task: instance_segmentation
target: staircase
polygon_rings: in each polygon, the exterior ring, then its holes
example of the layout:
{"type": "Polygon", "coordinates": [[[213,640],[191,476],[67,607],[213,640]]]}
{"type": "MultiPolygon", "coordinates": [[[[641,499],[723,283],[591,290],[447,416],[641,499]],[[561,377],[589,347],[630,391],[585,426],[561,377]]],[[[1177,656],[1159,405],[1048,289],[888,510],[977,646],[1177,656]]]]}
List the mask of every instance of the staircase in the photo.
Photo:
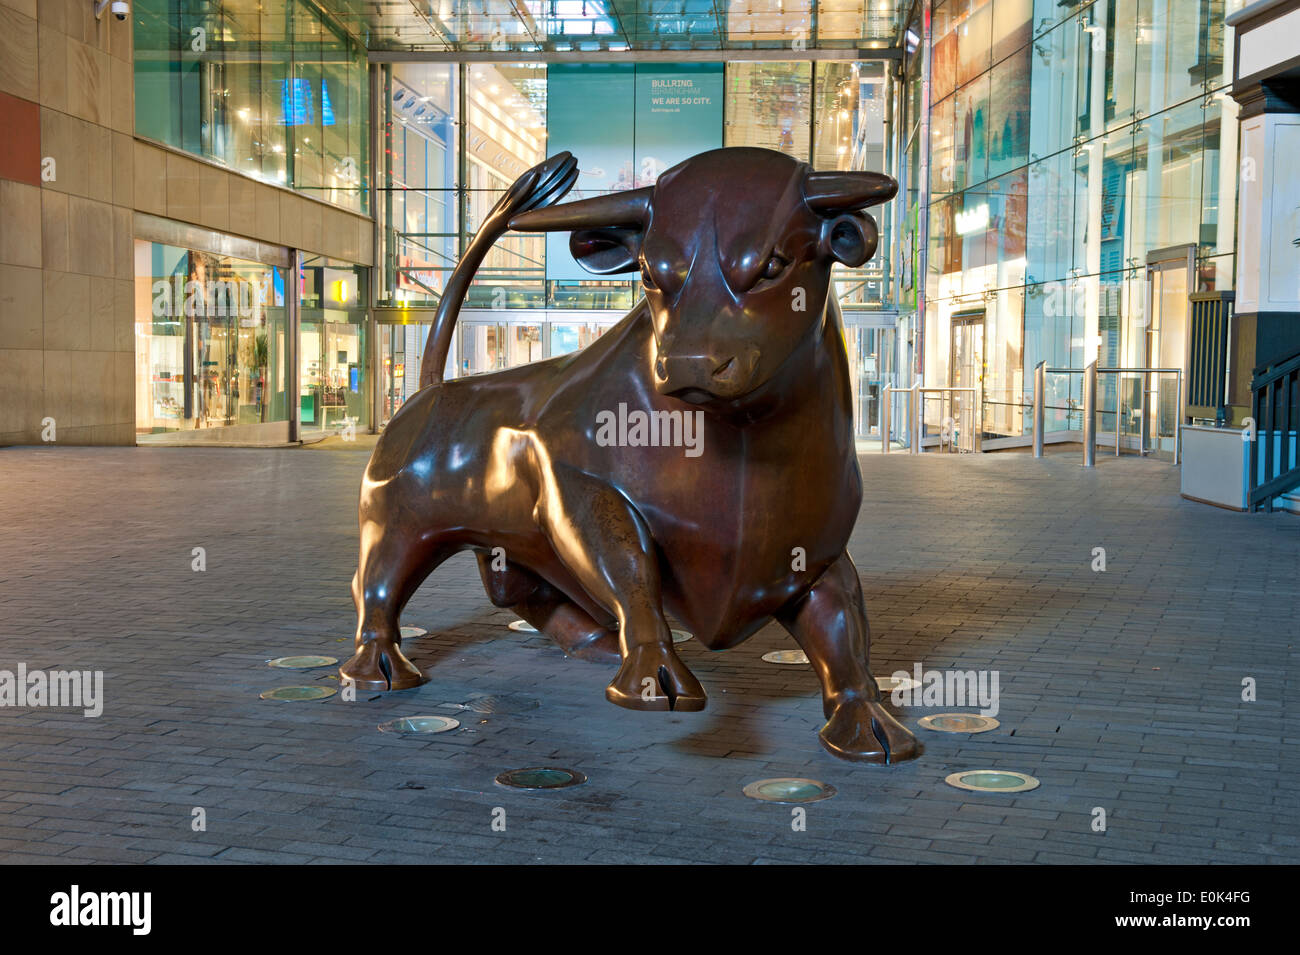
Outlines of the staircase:
{"type": "Polygon", "coordinates": [[[1248,508],[1252,511],[1281,509],[1300,514],[1300,460],[1297,456],[1297,431],[1300,427],[1300,352],[1287,358],[1255,368],[1252,383],[1252,417],[1255,423],[1256,439],[1250,445],[1248,508]]]}

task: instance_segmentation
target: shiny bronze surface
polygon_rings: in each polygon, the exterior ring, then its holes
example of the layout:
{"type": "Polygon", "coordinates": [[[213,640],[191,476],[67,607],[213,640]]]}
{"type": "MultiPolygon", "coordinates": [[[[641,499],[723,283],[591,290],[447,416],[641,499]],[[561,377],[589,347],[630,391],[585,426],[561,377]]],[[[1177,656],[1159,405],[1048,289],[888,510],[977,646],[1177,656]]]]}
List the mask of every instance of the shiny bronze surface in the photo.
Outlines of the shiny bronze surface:
{"type": "Polygon", "coordinates": [[[878,232],[863,208],[891,199],[897,186],[888,176],[864,172],[820,172],[775,151],[732,147],[698,155],[665,172],[653,187],[557,205],[577,176],[569,154],[552,157],[520,178],[491,212],[448,285],[426,352],[421,391],[403,405],[380,437],[361,486],[360,564],[352,586],[359,616],[355,655],[339,671],[364,689],[402,689],[425,679],[400,651],[399,615],[410,596],[440,563],[460,550],[475,550],[488,597],[533,624],[575,657],[619,664],[605,697],[620,706],[641,710],[700,710],[706,692],[674,650],[664,610],[676,615],[709,650],[733,648],[774,618],[794,636],[821,681],[826,722],[818,736],[831,754],[848,759],[890,763],[916,756],[917,742],[883,707],[867,664],[868,624],[858,574],[845,548],[861,502],[848,366],[838,306],[828,292],[832,264],[861,265],[874,254],[878,232]],[[640,270],[647,294],[621,322],[578,352],[486,375],[441,382],[456,316],[477,264],[505,230],[569,232],[574,257],[597,275],[640,270]]]}

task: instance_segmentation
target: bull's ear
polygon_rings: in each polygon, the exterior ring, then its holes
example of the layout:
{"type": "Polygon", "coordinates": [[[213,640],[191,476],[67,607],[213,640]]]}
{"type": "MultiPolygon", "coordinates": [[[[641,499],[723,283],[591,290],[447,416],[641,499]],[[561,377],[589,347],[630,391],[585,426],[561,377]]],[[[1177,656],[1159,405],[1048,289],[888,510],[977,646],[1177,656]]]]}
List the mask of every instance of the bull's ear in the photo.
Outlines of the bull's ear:
{"type": "Polygon", "coordinates": [[[598,275],[608,275],[638,270],[642,235],[640,228],[602,227],[575,230],[570,237],[570,250],[575,259],[588,271],[598,275]]]}
{"type": "Polygon", "coordinates": [[[823,222],[820,246],[822,254],[849,267],[859,267],[869,260],[875,252],[878,244],[878,231],[873,218],[867,213],[853,212],[827,219],[823,222]]]}

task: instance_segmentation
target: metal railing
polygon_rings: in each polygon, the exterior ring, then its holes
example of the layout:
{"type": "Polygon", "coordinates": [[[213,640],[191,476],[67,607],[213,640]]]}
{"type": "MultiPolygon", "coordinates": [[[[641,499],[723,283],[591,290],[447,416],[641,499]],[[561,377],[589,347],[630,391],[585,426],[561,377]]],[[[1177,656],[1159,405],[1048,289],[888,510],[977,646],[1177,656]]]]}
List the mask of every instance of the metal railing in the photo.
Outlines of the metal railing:
{"type": "Polygon", "coordinates": [[[1300,426],[1292,410],[1300,404],[1300,353],[1285,360],[1256,368],[1252,382],[1252,416],[1256,435],[1250,446],[1248,508],[1253,511],[1262,509],[1272,512],[1275,498],[1300,487],[1300,464],[1297,464],[1292,435],[1300,426]],[[1265,447],[1261,456],[1260,450],[1261,441],[1265,447]]]}
{"type": "MultiPolygon", "coordinates": [[[[908,409],[904,417],[904,432],[910,436],[910,454],[921,454],[924,435],[924,419],[923,402],[927,394],[938,394],[941,402],[940,410],[942,415],[944,401],[951,401],[956,394],[976,393],[977,389],[973,387],[922,387],[919,379],[909,388],[895,388],[887,384],[882,388],[879,406],[879,431],[881,436],[882,454],[891,452],[893,393],[900,392],[908,395],[908,409]]],[[[971,408],[971,420],[972,450],[977,450],[975,428],[975,409],[971,408]]]]}
{"type": "MultiPolygon", "coordinates": [[[[1048,368],[1042,360],[1035,366],[1034,379],[1032,442],[1034,458],[1042,458],[1045,424],[1045,374],[1083,374],[1083,468],[1095,467],[1096,455],[1097,376],[1101,374],[1140,375],[1143,379],[1143,386],[1139,389],[1138,430],[1138,451],[1142,456],[1148,453],[1146,446],[1147,420],[1147,397],[1159,392],[1149,390],[1146,383],[1152,375],[1175,375],[1177,388],[1175,410],[1173,465],[1180,465],[1181,455],[1183,383],[1183,370],[1179,368],[1130,368],[1098,367],[1095,361],[1084,368],[1048,368]]],[[[1115,452],[1118,457],[1123,445],[1121,429],[1122,400],[1117,386],[1115,416],[1115,452]]]]}

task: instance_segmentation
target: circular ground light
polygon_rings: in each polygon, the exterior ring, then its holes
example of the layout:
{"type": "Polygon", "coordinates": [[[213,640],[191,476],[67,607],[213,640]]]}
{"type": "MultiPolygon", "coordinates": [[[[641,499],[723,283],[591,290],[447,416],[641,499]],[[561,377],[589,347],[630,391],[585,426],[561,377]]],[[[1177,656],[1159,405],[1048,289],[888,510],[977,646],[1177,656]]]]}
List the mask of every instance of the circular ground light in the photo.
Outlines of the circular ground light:
{"type": "Polygon", "coordinates": [[[953,787],[973,792],[1006,793],[1022,792],[1036,789],[1040,785],[1039,780],[1026,774],[1012,771],[998,770],[971,770],[952,774],[946,777],[945,782],[953,787]]]}
{"type": "Polygon", "coordinates": [[[430,715],[421,715],[396,719],[380,724],[377,728],[382,732],[406,735],[427,734],[434,734],[446,732],[456,729],[460,726],[459,721],[449,717],[430,715]]]}
{"type": "Polygon", "coordinates": [[[415,626],[400,626],[400,634],[402,639],[415,639],[427,635],[428,631],[422,628],[415,626]]]}
{"type": "Polygon", "coordinates": [[[946,713],[927,716],[920,719],[917,724],[927,729],[943,732],[954,733],[979,733],[993,730],[1000,725],[999,721],[990,717],[971,714],[953,713],[946,713]]]}
{"type": "Polygon", "coordinates": [[[339,663],[337,658],[327,656],[311,655],[303,655],[301,656],[290,656],[272,659],[267,661],[267,665],[274,668],[295,669],[308,669],[329,666],[339,663]]]}
{"type": "Polygon", "coordinates": [[[536,627],[524,620],[519,619],[510,623],[508,626],[512,631],[528,633],[535,633],[539,632],[536,627]]]}
{"type": "Polygon", "coordinates": [[[260,694],[260,698],[265,700],[286,701],[312,701],[321,700],[333,696],[336,692],[335,688],[320,686],[290,686],[273,689],[260,694]]]}
{"type": "Polygon", "coordinates": [[[744,795],[758,800],[781,803],[803,803],[817,801],[829,798],[835,795],[836,791],[833,786],[816,780],[804,778],[772,778],[754,781],[743,788],[744,795]]]}
{"type": "Polygon", "coordinates": [[[882,694],[888,694],[896,691],[909,691],[920,687],[921,683],[909,677],[900,678],[890,677],[877,677],[876,682],[882,694]]]}
{"type": "Polygon", "coordinates": [[[684,630],[674,628],[670,631],[673,644],[678,644],[687,642],[693,639],[693,635],[689,632],[684,630]]]}
{"type": "Polygon", "coordinates": [[[791,665],[809,664],[809,660],[803,650],[782,650],[768,652],[762,656],[762,660],[769,663],[791,665]]]}
{"type": "Polygon", "coordinates": [[[585,775],[574,770],[551,767],[531,767],[503,772],[495,778],[495,783],[503,787],[530,790],[547,790],[565,788],[582,784],[587,781],[585,775]]]}

